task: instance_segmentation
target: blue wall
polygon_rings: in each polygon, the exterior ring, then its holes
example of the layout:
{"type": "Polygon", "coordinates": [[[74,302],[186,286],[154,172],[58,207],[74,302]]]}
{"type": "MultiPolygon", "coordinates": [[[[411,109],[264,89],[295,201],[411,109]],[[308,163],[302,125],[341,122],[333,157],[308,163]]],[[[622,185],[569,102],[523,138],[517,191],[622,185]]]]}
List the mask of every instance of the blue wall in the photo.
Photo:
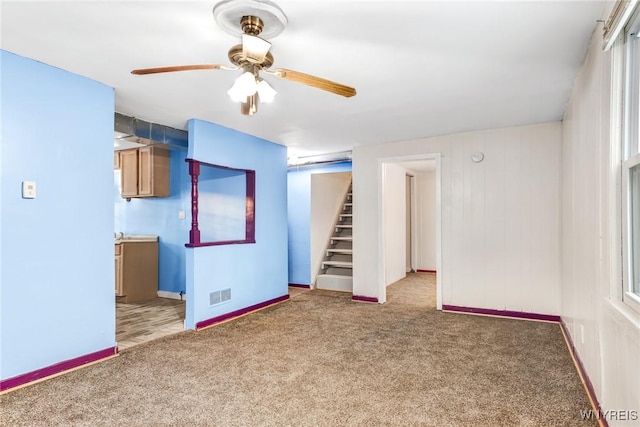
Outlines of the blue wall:
{"type": "Polygon", "coordinates": [[[196,323],[280,297],[288,295],[287,276],[287,186],[286,147],[211,123],[198,120],[189,120],[189,158],[205,162],[240,169],[256,170],[255,229],[257,243],[191,248],[187,248],[187,303],[186,328],[194,328],[196,323]],[[231,298],[229,302],[214,306],[209,306],[209,294],[213,291],[231,288],[231,298]]]}
{"type": "Polygon", "coordinates": [[[1,84],[1,134],[0,157],[1,172],[0,215],[0,329],[0,376],[5,379],[40,369],[60,362],[115,346],[115,323],[112,184],[113,174],[114,92],[112,88],[80,76],[0,50],[1,84]],[[37,181],[37,199],[21,199],[21,181],[37,181]]]}
{"type": "Polygon", "coordinates": [[[311,280],[310,253],[310,223],[311,191],[311,175],[323,173],[350,172],[352,168],[352,162],[343,162],[327,165],[314,165],[295,167],[290,168],[288,172],[288,253],[289,260],[288,271],[288,283],[310,285],[311,280]]]}
{"type": "Polygon", "coordinates": [[[115,218],[114,231],[126,234],[151,235],[159,235],[159,290],[171,292],[185,292],[185,243],[188,243],[189,236],[190,220],[186,219],[179,219],[178,214],[180,210],[184,210],[188,219],[190,207],[190,178],[188,172],[188,165],[185,161],[187,152],[175,151],[170,151],[170,196],[159,198],[133,198],[128,202],[120,196],[120,171],[114,171],[113,189],[115,204],[115,218]]]}

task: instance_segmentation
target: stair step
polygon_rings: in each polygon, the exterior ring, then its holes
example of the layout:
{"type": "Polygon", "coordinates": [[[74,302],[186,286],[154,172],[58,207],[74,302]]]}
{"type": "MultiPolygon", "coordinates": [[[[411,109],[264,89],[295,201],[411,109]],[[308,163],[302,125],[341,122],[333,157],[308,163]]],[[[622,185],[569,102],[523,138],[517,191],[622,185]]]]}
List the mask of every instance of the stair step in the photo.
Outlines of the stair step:
{"type": "Polygon", "coordinates": [[[352,262],[342,261],[324,261],[322,262],[322,266],[323,270],[327,266],[333,267],[348,268],[352,268],[353,263],[352,262]]]}
{"type": "Polygon", "coordinates": [[[352,207],[353,203],[349,202],[348,203],[344,203],[344,207],[352,207]]]}
{"type": "Polygon", "coordinates": [[[329,253],[340,254],[352,254],[354,250],[350,249],[327,249],[327,256],[330,256],[329,253]]]}
{"type": "Polygon", "coordinates": [[[331,240],[334,241],[352,241],[352,236],[343,237],[339,236],[334,236],[336,237],[331,237],[331,240]]]}
{"type": "Polygon", "coordinates": [[[353,227],[352,224],[337,224],[336,223],[335,228],[351,228],[353,227]]]}
{"type": "Polygon", "coordinates": [[[340,218],[345,217],[353,217],[353,214],[340,214],[340,216],[339,214],[340,218]]]}

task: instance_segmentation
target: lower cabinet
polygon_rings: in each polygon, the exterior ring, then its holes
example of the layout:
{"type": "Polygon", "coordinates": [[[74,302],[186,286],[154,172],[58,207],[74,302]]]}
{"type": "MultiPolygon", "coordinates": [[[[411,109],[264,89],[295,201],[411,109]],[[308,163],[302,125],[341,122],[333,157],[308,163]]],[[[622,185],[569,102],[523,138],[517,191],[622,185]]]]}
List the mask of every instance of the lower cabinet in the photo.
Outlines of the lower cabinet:
{"type": "Polygon", "coordinates": [[[158,285],[158,241],[124,241],[115,245],[115,288],[116,296],[120,297],[117,301],[126,303],[143,301],[153,299],[157,297],[158,285]]]}

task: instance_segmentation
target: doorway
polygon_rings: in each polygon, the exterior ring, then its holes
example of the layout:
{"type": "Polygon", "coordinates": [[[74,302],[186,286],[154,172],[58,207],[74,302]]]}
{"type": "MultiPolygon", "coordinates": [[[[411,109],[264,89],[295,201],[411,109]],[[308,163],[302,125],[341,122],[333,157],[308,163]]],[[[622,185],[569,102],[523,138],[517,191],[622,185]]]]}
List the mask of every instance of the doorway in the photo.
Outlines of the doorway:
{"type": "Polygon", "coordinates": [[[441,268],[441,165],[439,153],[382,159],[381,163],[380,214],[383,229],[379,248],[381,264],[380,293],[381,301],[387,301],[387,286],[414,272],[435,274],[436,286],[436,309],[442,309],[442,292],[443,276],[441,268]],[[398,221],[402,221],[402,232],[398,228],[398,221]]]}
{"type": "Polygon", "coordinates": [[[169,196],[161,195],[157,197],[127,197],[123,192],[123,182],[127,180],[126,176],[137,175],[139,165],[144,159],[137,151],[143,148],[120,145],[114,152],[114,180],[113,184],[115,252],[115,341],[120,351],[133,346],[184,330],[186,299],[184,294],[185,264],[186,207],[188,203],[182,195],[187,187],[189,179],[185,158],[186,152],[156,148],[152,153],[156,176],[162,175],[171,182],[168,191],[169,196]],[[136,162],[121,161],[127,156],[136,157],[136,162]]]}

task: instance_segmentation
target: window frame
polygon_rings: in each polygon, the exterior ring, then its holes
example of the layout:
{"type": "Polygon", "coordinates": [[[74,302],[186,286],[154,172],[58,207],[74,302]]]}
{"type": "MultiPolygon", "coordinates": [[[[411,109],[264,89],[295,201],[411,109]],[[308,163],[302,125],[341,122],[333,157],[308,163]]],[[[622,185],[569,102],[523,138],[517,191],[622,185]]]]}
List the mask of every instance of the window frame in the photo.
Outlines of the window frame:
{"type": "MultiPolygon", "coordinates": [[[[623,45],[624,63],[623,110],[623,117],[621,172],[622,228],[622,301],[636,311],[640,313],[640,293],[634,292],[634,279],[640,276],[640,271],[634,272],[634,268],[640,269],[637,263],[634,267],[634,256],[640,256],[640,254],[634,254],[633,235],[633,214],[631,178],[632,169],[640,166],[640,37],[640,8],[636,7],[624,29],[623,37],[620,39],[623,45]]],[[[640,216],[640,211],[635,213],[640,216]]]]}
{"type": "Polygon", "coordinates": [[[189,158],[185,160],[189,165],[189,173],[191,177],[191,214],[192,220],[189,235],[189,243],[184,245],[189,248],[212,246],[243,244],[252,244],[256,243],[255,232],[255,221],[256,175],[254,170],[234,168],[203,162],[189,158]],[[245,201],[245,239],[241,240],[211,241],[201,242],[201,234],[198,221],[199,201],[198,182],[201,167],[213,167],[244,172],[246,175],[245,192],[246,196],[245,201]]]}

